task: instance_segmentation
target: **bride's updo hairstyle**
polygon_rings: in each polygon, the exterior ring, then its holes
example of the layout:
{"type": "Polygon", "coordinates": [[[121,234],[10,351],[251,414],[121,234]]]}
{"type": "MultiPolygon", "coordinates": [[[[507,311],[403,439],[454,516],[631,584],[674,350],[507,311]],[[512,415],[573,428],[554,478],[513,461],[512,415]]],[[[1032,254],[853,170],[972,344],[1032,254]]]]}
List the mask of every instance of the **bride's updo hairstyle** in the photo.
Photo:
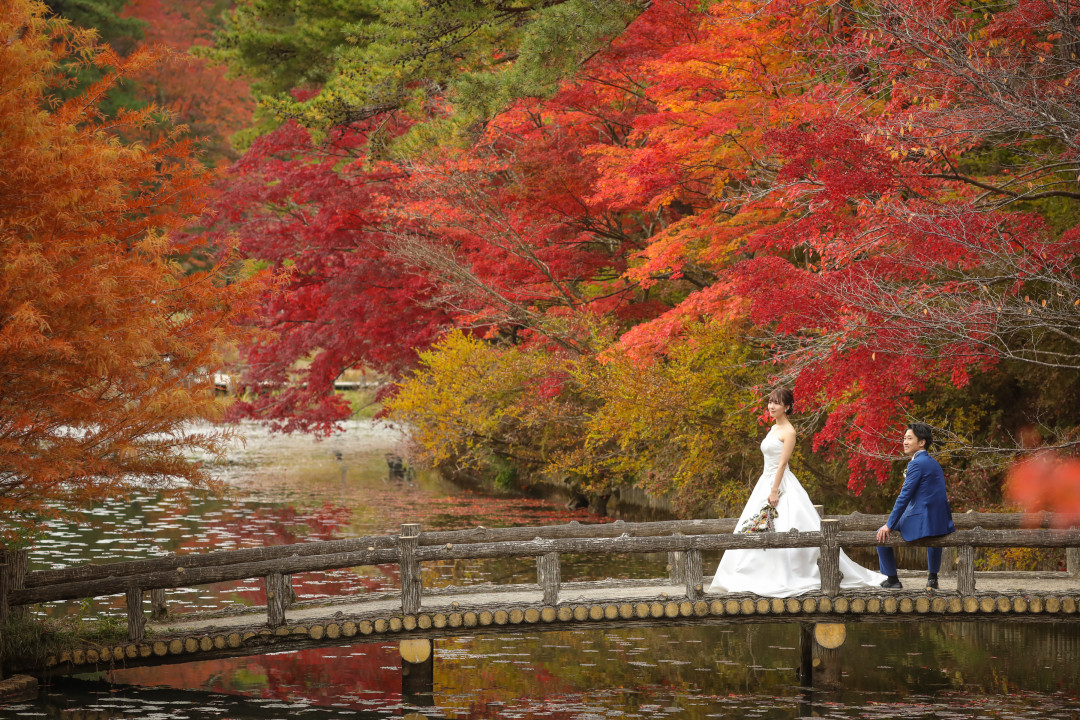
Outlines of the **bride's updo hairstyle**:
{"type": "Polygon", "coordinates": [[[772,391],[768,397],[768,401],[776,402],[785,406],[785,414],[791,414],[793,411],[794,396],[793,391],[787,388],[777,388],[772,391]]]}

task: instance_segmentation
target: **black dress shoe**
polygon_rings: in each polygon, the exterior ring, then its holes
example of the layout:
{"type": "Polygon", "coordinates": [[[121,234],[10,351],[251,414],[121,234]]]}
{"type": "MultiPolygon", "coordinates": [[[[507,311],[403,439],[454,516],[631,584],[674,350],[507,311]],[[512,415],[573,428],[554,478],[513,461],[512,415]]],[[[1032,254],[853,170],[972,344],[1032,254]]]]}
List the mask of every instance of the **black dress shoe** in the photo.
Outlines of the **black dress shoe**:
{"type": "Polygon", "coordinates": [[[894,578],[887,577],[886,580],[881,583],[881,587],[887,589],[902,589],[902,584],[898,579],[894,578]]]}
{"type": "Polygon", "coordinates": [[[927,580],[926,589],[939,589],[938,579],[936,575],[930,575],[927,580]]]}

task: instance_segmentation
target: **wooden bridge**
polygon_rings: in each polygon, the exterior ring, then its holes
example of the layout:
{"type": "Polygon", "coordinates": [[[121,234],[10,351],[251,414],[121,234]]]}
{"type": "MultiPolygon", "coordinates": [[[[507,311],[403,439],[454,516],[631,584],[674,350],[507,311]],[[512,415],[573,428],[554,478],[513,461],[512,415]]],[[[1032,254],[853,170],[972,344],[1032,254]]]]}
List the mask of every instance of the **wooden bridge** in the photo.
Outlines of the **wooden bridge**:
{"type": "Polygon", "coordinates": [[[48,657],[42,667],[7,668],[40,675],[85,672],[112,667],[182,662],[370,640],[428,639],[446,635],[519,631],[525,625],[565,628],[599,625],[789,622],[824,623],[974,620],[1037,622],[1080,622],[1080,529],[1051,529],[1057,519],[1048,514],[1034,515],[969,513],[954,515],[957,533],[907,544],[895,534],[891,546],[946,547],[940,590],[923,589],[922,574],[899,590],[840,591],[839,549],[877,546],[875,531],[886,517],[857,514],[823,517],[821,532],[733,534],[735,519],[589,524],[425,532],[416,524],[402,525],[400,534],[173,556],[108,564],[91,564],[27,573],[25,553],[8,553],[0,568],[0,618],[36,603],[127,594],[128,641],[88,645],[48,657]],[[706,592],[702,551],[750,548],[808,548],[820,549],[821,591],[787,599],[706,592]],[[501,585],[484,584],[434,589],[422,588],[421,563],[445,560],[535,557],[537,583],[501,585]],[[400,567],[400,591],[295,602],[290,579],[296,573],[390,564],[400,567]],[[562,583],[560,557],[566,554],[607,555],[631,553],[668,553],[667,578],[562,583]],[[268,605],[236,608],[215,614],[168,615],[167,590],[263,577],[268,605]],[[975,548],[1067,548],[1067,572],[974,572],[975,548]],[[149,595],[149,622],[144,604],[149,595]]]}

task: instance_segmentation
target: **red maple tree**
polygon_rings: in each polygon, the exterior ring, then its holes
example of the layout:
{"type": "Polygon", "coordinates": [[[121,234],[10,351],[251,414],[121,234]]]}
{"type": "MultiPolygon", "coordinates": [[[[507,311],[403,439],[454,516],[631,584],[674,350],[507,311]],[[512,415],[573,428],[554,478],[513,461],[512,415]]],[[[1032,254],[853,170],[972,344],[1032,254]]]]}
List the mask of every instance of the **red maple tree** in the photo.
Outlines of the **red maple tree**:
{"type": "Polygon", "coordinates": [[[252,392],[229,409],[234,417],[260,417],[282,430],[309,429],[328,431],[335,422],[352,414],[348,403],[333,391],[333,381],[345,370],[356,366],[393,374],[413,365],[417,348],[425,348],[449,321],[445,310],[431,303],[432,285],[386,249],[387,206],[393,203],[405,174],[392,163],[370,160],[365,147],[367,125],[337,129],[323,142],[315,142],[308,131],[290,122],[258,141],[231,170],[209,219],[212,239],[236,236],[242,253],[281,271],[288,278],[263,296],[259,311],[247,319],[252,325],[270,332],[244,349],[242,384],[252,392]]]}
{"type": "MultiPolygon", "coordinates": [[[[535,344],[570,357],[594,353],[589,334],[601,326],[635,362],[663,363],[701,322],[726,324],[763,352],[777,382],[793,384],[816,448],[848,461],[850,490],[860,493],[869,479],[886,480],[902,422],[934,392],[963,390],[982,372],[1016,376],[1015,366],[1076,372],[1079,286],[1074,259],[1080,237],[1076,216],[1078,33],[1072,7],[1060,0],[1024,0],[1006,8],[976,9],[962,3],[883,0],[864,7],[804,0],[714,3],[704,8],[673,0],[657,0],[550,97],[519,100],[471,134],[467,147],[433,149],[395,167],[372,162],[365,172],[383,172],[380,197],[355,206],[380,217],[365,225],[393,277],[417,276],[423,304],[441,309],[439,321],[403,339],[421,348],[451,323],[511,347],[535,344]]],[[[309,308],[303,322],[325,329],[343,312],[305,297],[353,271],[311,259],[325,275],[304,271],[273,311],[285,319],[295,304],[309,308]]],[[[267,345],[252,360],[274,370],[273,384],[287,382],[290,364],[318,346],[308,342],[267,345]]],[[[321,387],[344,366],[378,357],[374,346],[347,353],[345,344],[322,371],[295,375],[321,387]]],[[[265,409],[293,416],[314,397],[294,385],[265,409]]],[[[535,378],[538,401],[571,392],[562,377],[535,378]]],[[[966,450],[1000,455],[1018,449],[999,433],[993,447],[966,450]]],[[[278,202],[271,225],[289,226],[292,206],[278,202]]],[[[353,148],[333,172],[353,171],[353,148]]],[[[966,441],[958,430],[945,438],[961,449],[966,441]]],[[[399,372],[409,363],[380,363],[399,372]]],[[[263,256],[284,264],[269,246],[263,256]]],[[[1057,445],[1071,443],[1065,426],[1057,445]]],[[[310,165],[323,162],[312,146],[310,165]]]]}

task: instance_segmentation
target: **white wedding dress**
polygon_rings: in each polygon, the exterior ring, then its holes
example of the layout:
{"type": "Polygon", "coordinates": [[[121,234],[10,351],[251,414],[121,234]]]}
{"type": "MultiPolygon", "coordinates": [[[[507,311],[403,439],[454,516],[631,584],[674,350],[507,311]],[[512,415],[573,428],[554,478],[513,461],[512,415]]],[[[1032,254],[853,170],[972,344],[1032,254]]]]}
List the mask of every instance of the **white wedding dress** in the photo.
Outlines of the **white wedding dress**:
{"type": "MultiPolygon", "coordinates": [[[[820,552],[817,548],[725,550],[708,592],[737,593],[753,593],[760,596],[785,598],[820,590],[820,576],[817,562],[820,552]]],[[[820,531],[820,519],[808,495],[790,469],[786,469],[781,482],[775,527],[778,532],[785,532],[793,528],[803,531],[820,531]]],[[[773,426],[760,445],[766,465],[752,492],[736,525],[736,533],[748,518],[757,514],[767,501],[783,449],[783,443],[773,426]]],[[[886,576],[853,563],[842,550],[839,563],[842,574],[841,588],[863,588],[879,586],[886,576]]]]}

